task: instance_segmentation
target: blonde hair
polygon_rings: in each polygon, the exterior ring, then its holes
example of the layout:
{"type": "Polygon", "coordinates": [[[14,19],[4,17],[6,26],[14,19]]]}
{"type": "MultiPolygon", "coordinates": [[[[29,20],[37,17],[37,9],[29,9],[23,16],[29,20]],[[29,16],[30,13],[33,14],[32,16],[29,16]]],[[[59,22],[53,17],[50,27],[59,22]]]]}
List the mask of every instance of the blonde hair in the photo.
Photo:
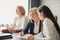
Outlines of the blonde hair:
{"type": "Polygon", "coordinates": [[[18,10],[20,10],[22,15],[25,15],[25,10],[23,6],[18,6],[16,7],[20,9],[18,10]]]}
{"type": "MultiPolygon", "coordinates": [[[[30,9],[29,13],[33,11],[37,14],[38,14],[37,11],[37,7],[34,7],[30,9]]],[[[32,21],[31,18],[32,19],[30,15],[29,16],[29,17],[31,21],[32,23],[32,21]]]]}
{"type": "Polygon", "coordinates": [[[33,11],[37,14],[37,7],[34,7],[30,9],[30,12],[33,11]]]}

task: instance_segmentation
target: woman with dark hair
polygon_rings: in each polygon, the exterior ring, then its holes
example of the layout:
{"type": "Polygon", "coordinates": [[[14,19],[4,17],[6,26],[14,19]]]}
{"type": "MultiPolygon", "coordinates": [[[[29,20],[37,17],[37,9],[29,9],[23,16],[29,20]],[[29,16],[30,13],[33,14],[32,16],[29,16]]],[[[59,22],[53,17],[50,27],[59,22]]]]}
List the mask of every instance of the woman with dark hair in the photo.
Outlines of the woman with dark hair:
{"type": "Polygon", "coordinates": [[[59,26],[54,17],[52,13],[48,7],[44,5],[42,7],[41,5],[38,9],[38,11],[39,17],[42,22],[42,28],[43,26],[42,30],[43,28],[42,33],[47,39],[52,40],[59,40],[60,32],[59,26]]]}

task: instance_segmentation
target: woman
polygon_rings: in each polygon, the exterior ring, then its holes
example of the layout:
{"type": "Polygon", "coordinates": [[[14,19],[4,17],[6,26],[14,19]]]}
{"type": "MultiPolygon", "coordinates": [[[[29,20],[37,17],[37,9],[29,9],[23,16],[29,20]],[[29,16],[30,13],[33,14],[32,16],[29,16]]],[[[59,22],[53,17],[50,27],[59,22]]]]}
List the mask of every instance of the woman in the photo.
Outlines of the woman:
{"type": "Polygon", "coordinates": [[[43,5],[44,6],[40,6],[38,9],[39,14],[39,18],[42,22],[42,28],[43,26],[42,30],[43,28],[42,33],[44,36],[46,40],[47,37],[47,40],[59,40],[60,31],[59,26],[57,23],[57,22],[54,17],[51,11],[50,10],[47,6],[43,5]]]}
{"type": "Polygon", "coordinates": [[[34,35],[40,33],[41,29],[40,25],[41,27],[41,23],[38,17],[37,11],[37,7],[35,7],[30,10],[30,14],[29,14],[31,18],[26,27],[23,31],[24,32],[20,32],[20,36],[21,36],[28,33],[32,35],[34,35]],[[29,29],[30,29],[30,30],[29,31],[29,29]]]}
{"type": "Polygon", "coordinates": [[[20,6],[17,6],[16,12],[17,14],[17,16],[14,21],[14,25],[7,27],[7,30],[3,30],[2,32],[16,32],[20,31],[25,28],[26,24],[27,26],[27,21],[28,21],[26,16],[25,15],[25,11],[24,7],[20,6]]]}

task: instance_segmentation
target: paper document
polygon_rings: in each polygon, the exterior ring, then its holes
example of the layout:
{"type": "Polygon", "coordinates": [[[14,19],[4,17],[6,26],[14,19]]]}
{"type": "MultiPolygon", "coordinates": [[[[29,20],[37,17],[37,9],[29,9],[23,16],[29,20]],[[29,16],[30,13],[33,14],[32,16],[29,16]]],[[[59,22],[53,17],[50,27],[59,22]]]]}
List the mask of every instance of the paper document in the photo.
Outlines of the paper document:
{"type": "Polygon", "coordinates": [[[22,37],[18,35],[17,37],[19,38],[23,38],[27,39],[28,36],[32,36],[30,34],[26,34],[22,36],[22,37]]]}
{"type": "Polygon", "coordinates": [[[0,36],[5,36],[12,35],[10,33],[0,33],[0,36]]]}

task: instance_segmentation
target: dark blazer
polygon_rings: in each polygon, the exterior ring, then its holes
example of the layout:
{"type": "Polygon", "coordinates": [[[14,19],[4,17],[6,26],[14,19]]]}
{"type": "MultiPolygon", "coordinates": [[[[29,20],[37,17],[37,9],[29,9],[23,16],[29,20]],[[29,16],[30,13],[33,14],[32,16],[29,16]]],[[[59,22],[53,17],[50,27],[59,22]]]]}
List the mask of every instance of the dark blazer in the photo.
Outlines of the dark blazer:
{"type": "MultiPolygon", "coordinates": [[[[28,23],[25,29],[23,30],[24,34],[30,33],[31,34],[35,35],[34,30],[34,21],[32,19],[32,23],[30,20],[28,23]],[[27,31],[31,30],[30,31],[30,32],[27,31]]],[[[41,31],[41,22],[40,20],[39,28],[39,32],[38,33],[42,32],[41,31]]]]}

